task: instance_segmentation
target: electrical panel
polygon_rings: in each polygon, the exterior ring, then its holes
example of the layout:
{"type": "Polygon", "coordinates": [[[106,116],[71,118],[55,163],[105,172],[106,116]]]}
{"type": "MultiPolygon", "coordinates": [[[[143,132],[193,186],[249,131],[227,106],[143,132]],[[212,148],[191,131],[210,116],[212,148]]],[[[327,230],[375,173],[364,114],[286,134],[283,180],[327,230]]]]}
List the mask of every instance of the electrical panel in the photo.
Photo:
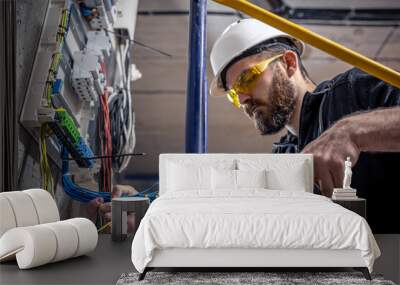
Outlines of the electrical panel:
{"type": "MultiPolygon", "coordinates": [[[[41,162],[42,172],[48,171],[46,147],[54,147],[61,156],[52,160],[62,159],[63,167],[63,175],[70,176],[86,167],[93,177],[99,180],[98,191],[110,191],[111,173],[122,171],[126,166],[129,158],[111,158],[127,151],[133,151],[135,142],[134,123],[134,116],[130,90],[130,85],[132,78],[132,68],[130,60],[130,54],[136,19],[138,0],[50,0],[47,11],[20,119],[24,127],[33,134],[40,133],[41,162]],[[121,9],[130,9],[122,12],[121,9]],[[119,130],[114,127],[119,125],[119,130]]],[[[68,180],[66,192],[80,188],[68,180]]]]}

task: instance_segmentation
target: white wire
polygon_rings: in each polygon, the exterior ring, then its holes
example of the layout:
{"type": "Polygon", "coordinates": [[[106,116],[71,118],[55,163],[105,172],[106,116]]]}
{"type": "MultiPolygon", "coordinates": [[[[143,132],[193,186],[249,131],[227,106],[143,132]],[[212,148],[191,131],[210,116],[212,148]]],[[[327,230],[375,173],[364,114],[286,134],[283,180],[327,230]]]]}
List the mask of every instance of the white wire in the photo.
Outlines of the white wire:
{"type": "MultiPolygon", "coordinates": [[[[127,75],[125,71],[127,70],[125,65],[127,56],[130,51],[129,46],[129,40],[126,40],[124,45],[120,45],[120,60],[122,67],[122,81],[119,87],[122,89],[122,92],[117,92],[111,95],[108,101],[108,103],[112,102],[115,98],[115,96],[122,96],[122,105],[119,111],[119,119],[124,123],[122,129],[120,141],[125,141],[125,144],[120,152],[123,153],[132,153],[134,149],[136,141],[134,133],[134,122],[132,106],[132,101],[130,89],[131,79],[131,65],[128,66],[128,70],[127,75]],[[125,124],[125,110],[128,110],[127,124],[125,124]]],[[[118,172],[123,171],[127,167],[129,163],[131,158],[130,156],[125,156],[122,160],[121,166],[119,167],[118,172]]]]}

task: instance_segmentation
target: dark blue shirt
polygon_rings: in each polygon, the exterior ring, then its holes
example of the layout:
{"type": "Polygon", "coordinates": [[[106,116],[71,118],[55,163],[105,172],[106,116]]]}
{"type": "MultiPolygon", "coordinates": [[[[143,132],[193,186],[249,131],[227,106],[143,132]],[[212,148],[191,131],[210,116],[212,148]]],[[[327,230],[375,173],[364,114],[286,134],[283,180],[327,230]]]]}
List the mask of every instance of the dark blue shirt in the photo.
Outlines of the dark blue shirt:
{"type": "MultiPolygon", "coordinates": [[[[304,147],[318,137],[333,124],[345,116],[356,112],[365,111],[388,107],[400,106],[400,90],[380,80],[357,69],[354,68],[346,72],[338,75],[331,80],[325,81],[318,85],[312,93],[307,92],[304,97],[301,112],[298,138],[290,133],[281,138],[279,142],[273,144],[272,153],[290,153],[301,152],[304,147]]],[[[367,199],[367,219],[374,233],[400,233],[400,206],[400,153],[382,153],[362,152],[357,163],[353,168],[352,187],[357,189],[357,196],[367,199]]]]}

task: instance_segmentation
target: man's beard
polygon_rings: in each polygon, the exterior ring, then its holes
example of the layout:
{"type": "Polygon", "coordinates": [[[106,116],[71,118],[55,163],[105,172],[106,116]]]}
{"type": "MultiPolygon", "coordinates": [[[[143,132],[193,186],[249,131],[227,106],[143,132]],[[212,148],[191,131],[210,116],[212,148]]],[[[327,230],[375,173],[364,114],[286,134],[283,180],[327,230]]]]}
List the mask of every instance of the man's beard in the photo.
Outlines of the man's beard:
{"type": "Polygon", "coordinates": [[[294,84],[288,79],[286,79],[284,73],[278,68],[276,68],[272,79],[271,86],[268,91],[267,98],[267,103],[261,102],[253,102],[259,100],[253,100],[245,106],[245,111],[249,116],[253,118],[256,128],[260,131],[261,135],[269,135],[274,134],[283,129],[290,120],[294,110],[296,101],[295,90],[294,84]],[[253,113],[254,108],[258,109],[253,113]]]}

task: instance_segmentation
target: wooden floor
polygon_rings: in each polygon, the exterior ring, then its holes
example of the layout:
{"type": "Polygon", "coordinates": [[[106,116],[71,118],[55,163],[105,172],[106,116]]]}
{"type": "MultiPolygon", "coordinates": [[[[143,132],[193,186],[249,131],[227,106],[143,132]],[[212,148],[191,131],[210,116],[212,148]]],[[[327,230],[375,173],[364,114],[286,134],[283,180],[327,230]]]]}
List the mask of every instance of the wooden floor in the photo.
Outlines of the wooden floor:
{"type": "Polygon", "coordinates": [[[120,243],[112,242],[109,234],[99,235],[99,241],[96,250],[86,256],[83,256],[27,270],[19,270],[16,261],[0,264],[0,285],[19,284],[115,284],[122,273],[135,271],[130,257],[132,238],[120,243]]]}

